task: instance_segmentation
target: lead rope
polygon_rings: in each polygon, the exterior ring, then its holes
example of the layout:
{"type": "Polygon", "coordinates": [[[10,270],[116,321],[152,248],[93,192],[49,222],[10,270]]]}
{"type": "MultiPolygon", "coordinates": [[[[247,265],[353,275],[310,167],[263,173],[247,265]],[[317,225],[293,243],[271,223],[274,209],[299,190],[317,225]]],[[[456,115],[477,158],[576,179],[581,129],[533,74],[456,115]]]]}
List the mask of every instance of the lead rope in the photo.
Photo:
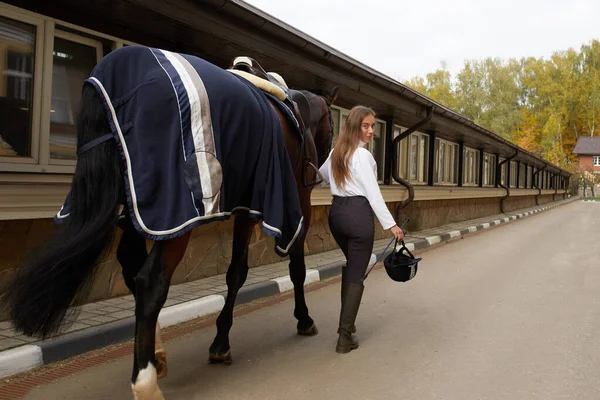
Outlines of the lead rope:
{"type": "MultiPolygon", "coordinates": [[[[388,243],[386,247],[373,264],[369,270],[365,275],[363,279],[363,283],[366,280],[369,275],[376,265],[381,259],[385,254],[390,245],[395,241],[396,241],[394,248],[394,252],[395,251],[397,243],[398,243],[395,237],[388,243]]],[[[402,231],[407,222],[410,221],[410,218],[406,218],[400,228],[402,231]]],[[[404,245],[404,240],[401,241],[402,245],[404,245]]]]}

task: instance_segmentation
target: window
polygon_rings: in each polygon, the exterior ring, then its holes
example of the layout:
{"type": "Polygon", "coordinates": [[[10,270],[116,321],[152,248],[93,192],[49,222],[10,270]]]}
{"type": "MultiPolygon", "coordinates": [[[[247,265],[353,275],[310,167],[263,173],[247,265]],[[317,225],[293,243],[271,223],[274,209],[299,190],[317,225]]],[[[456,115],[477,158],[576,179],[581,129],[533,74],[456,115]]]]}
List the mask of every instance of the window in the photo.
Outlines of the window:
{"type": "Polygon", "coordinates": [[[330,108],[333,124],[333,132],[332,143],[335,144],[339,136],[340,130],[341,130],[340,121],[340,117],[341,113],[340,109],[332,107],[330,108]]]}
{"type": "Polygon", "coordinates": [[[429,135],[421,133],[412,133],[410,136],[410,161],[409,170],[410,168],[409,180],[413,183],[417,183],[426,184],[428,179],[429,141],[429,135]]]}
{"type": "Polygon", "coordinates": [[[464,147],[463,164],[463,185],[474,186],[479,184],[479,151],[477,150],[466,147],[464,147]]]}
{"type": "Polygon", "coordinates": [[[56,36],[54,41],[50,122],[50,141],[49,150],[51,159],[76,160],[76,132],[75,121],[81,98],[81,84],[90,74],[92,70],[102,56],[102,43],[61,31],[56,31],[56,36]]]}
{"type": "Polygon", "coordinates": [[[385,162],[384,158],[385,142],[385,130],[386,125],[384,121],[376,120],[375,126],[375,130],[372,141],[368,146],[368,148],[373,155],[377,163],[377,175],[379,181],[383,181],[385,162]]]}
{"type": "Polygon", "coordinates": [[[527,166],[527,170],[526,185],[525,187],[528,188],[533,188],[532,180],[533,174],[533,169],[531,166],[527,166]]]}
{"type": "Polygon", "coordinates": [[[514,161],[510,161],[510,186],[508,187],[515,188],[517,185],[517,175],[518,163],[514,161]]]}
{"type": "Polygon", "coordinates": [[[73,173],[76,160],[76,147],[75,120],[79,107],[82,83],[104,55],[123,46],[125,41],[3,3],[0,6],[0,172],[73,173]]]}
{"type": "Polygon", "coordinates": [[[600,156],[593,156],[593,165],[596,166],[600,166],[600,156]]]}
{"type": "Polygon", "coordinates": [[[435,139],[435,158],[434,181],[435,183],[445,185],[454,185],[458,184],[458,144],[441,139],[435,139]]]}
{"type": "Polygon", "coordinates": [[[525,164],[520,164],[519,173],[519,188],[525,188],[526,186],[526,172],[527,172],[526,168],[527,168],[525,164]]]}
{"type": "MultiPolygon", "coordinates": [[[[399,153],[398,165],[393,166],[401,178],[405,179],[414,184],[428,184],[429,158],[429,152],[430,138],[428,134],[418,132],[414,132],[407,137],[400,141],[396,149],[399,153]]],[[[394,128],[393,138],[399,137],[400,133],[408,129],[397,125],[394,128]]]]}
{"type": "MultiPolygon", "coordinates": [[[[507,167],[506,163],[505,163],[500,166],[500,184],[506,186],[506,175],[507,167]]],[[[499,159],[499,164],[505,161],[505,158],[501,157],[499,159]]]]}
{"type": "Polygon", "coordinates": [[[8,157],[14,159],[21,157],[33,158],[37,157],[33,144],[36,133],[34,127],[35,104],[36,88],[34,82],[35,73],[40,64],[38,48],[38,30],[42,31],[40,26],[33,23],[20,22],[24,19],[19,17],[20,21],[0,15],[0,157],[8,157]]]}
{"type": "Polygon", "coordinates": [[[417,180],[418,172],[418,138],[412,135],[410,137],[410,154],[409,171],[410,169],[409,180],[413,181],[417,180]]]}
{"type": "MultiPolygon", "coordinates": [[[[408,145],[409,139],[405,138],[397,143],[395,150],[398,155],[398,164],[391,166],[399,176],[404,179],[407,179],[408,161],[408,145]]],[[[394,126],[393,137],[394,139],[407,129],[397,125],[394,126]]]]}
{"type": "Polygon", "coordinates": [[[484,165],[483,166],[483,186],[495,186],[496,176],[496,156],[486,153],[484,153],[483,161],[484,165]]]}

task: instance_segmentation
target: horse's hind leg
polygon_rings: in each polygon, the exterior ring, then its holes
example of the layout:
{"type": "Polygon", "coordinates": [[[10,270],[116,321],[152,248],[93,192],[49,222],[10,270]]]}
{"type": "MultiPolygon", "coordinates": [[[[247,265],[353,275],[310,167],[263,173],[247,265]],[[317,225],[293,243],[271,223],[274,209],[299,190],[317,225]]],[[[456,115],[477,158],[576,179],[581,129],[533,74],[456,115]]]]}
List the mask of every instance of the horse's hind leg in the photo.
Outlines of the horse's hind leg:
{"type": "Polygon", "coordinates": [[[311,211],[310,204],[310,192],[300,192],[305,194],[305,196],[300,196],[304,221],[304,232],[302,236],[297,238],[289,253],[290,261],[289,267],[290,277],[294,287],[295,302],[294,317],[298,320],[297,327],[298,334],[306,336],[312,336],[319,333],[313,320],[309,315],[308,308],[306,304],[304,292],[304,285],[306,277],[306,270],[304,252],[304,242],[310,226],[311,211]]]}
{"type": "MultiPolygon", "coordinates": [[[[145,239],[137,233],[130,219],[127,217],[119,220],[119,226],[122,228],[123,232],[117,251],[117,258],[121,266],[125,283],[128,288],[135,298],[136,297],[135,278],[138,273],[144,264],[148,256],[145,239]]],[[[157,321],[155,332],[156,339],[155,350],[156,367],[158,378],[162,378],[166,376],[168,371],[167,365],[166,352],[162,344],[160,333],[160,326],[157,321]]]]}
{"type": "Polygon", "coordinates": [[[232,361],[229,342],[229,334],[233,321],[233,310],[238,291],[242,287],[246,280],[248,272],[248,248],[253,229],[258,221],[241,215],[235,217],[234,228],[234,233],[232,255],[232,259],[226,275],[226,279],[228,290],[226,301],[224,306],[217,320],[217,334],[209,350],[209,361],[212,363],[223,363],[230,364],[232,361]]]}
{"type": "Polygon", "coordinates": [[[166,300],[172,274],[184,255],[191,234],[187,233],[183,236],[173,239],[155,242],[153,247],[142,267],[135,278],[135,288],[136,294],[134,360],[132,379],[132,389],[135,400],[153,400],[164,399],[158,386],[155,356],[155,331],[159,313],[166,300]]]}

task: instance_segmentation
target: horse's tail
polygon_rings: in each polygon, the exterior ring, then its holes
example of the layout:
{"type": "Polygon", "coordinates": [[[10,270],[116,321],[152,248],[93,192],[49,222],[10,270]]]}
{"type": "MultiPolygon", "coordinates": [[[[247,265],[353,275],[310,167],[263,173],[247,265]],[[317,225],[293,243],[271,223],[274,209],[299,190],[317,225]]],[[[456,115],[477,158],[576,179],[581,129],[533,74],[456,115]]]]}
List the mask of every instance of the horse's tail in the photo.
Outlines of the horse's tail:
{"type": "MultiPolygon", "coordinates": [[[[45,338],[59,331],[71,305],[80,305],[85,298],[102,255],[112,242],[116,229],[117,215],[123,192],[122,164],[117,146],[113,139],[97,145],[79,156],[72,183],[70,214],[54,235],[35,251],[35,255],[28,258],[18,270],[15,280],[8,285],[2,300],[8,310],[17,330],[29,336],[45,338]]],[[[80,146],[110,132],[108,121],[102,102],[91,84],[84,84],[81,106],[77,120],[77,141],[80,146]]]]}

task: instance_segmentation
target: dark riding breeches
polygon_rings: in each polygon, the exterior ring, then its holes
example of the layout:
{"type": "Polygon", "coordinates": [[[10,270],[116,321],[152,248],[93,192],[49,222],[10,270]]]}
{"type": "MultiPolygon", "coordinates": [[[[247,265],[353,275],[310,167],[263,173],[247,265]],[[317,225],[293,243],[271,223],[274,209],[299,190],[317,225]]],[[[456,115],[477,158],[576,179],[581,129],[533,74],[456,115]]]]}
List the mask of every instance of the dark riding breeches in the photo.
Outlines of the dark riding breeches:
{"type": "Polygon", "coordinates": [[[358,285],[362,285],[363,278],[370,259],[374,242],[374,218],[373,211],[367,199],[361,196],[351,197],[342,197],[334,196],[329,216],[329,226],[334,238],[346,257],[347,261],[347,269],[348,281],[358,285]]]}

